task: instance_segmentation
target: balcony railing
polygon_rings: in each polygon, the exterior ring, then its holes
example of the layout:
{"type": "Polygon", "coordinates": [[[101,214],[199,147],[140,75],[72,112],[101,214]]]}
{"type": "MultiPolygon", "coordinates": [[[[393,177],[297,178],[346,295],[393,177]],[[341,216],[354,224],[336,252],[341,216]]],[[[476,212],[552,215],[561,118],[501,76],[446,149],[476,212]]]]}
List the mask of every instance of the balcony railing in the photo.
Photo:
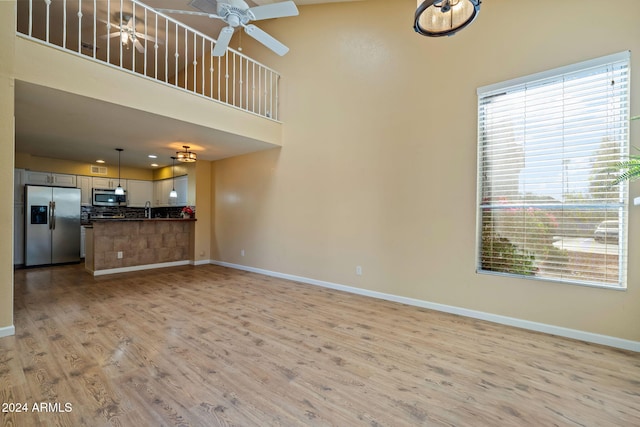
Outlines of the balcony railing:
{"type": "Polygon", "coordinates": [[[135,0],[18,0],[18,17],[17,30],[20,35],[32,40],[55,46],[93,60],[125,70],[273,120],[279,120],[278,99],[279,73],[230,48],[220,58],[211,55],[216,40],[175,20],[135,0]]]}

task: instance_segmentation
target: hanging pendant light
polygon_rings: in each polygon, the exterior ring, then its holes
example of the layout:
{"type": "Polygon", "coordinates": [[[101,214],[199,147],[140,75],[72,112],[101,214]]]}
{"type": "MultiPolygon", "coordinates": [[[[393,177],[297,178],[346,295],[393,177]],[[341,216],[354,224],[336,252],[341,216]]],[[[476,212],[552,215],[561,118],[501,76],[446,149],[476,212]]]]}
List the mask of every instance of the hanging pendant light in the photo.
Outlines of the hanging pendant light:
{"type": "Polygon", "coordinates": [[[414,23],[414,30],[422,35],[430,37],[450,36],[472,23],[479,13],[481,0],[418,0],[414,23]]]}
{"type": "Polygon", "coordinates": [[[115,195],[124,195],[125,193],[123,187],[121,186],[120,177],[121,176],[120,171],[120,156],[123,149],[119,148],[116,148],[116,151],[118,151],[118,185],[115,189],[115,195]]]}
{"type": "Polygon", "coordinates": [[[182,147],[186,150],[176,152],[177,158],[178,161],[183,162],[195,162],[197,157],[196,153],[187,150],[191,147],[187,146],[182,147]]]}
{"type": "Polygon", "coordinates": [[[175,161],[176,157],[171,157],[172,159],[172,175],[173,185],[172,189],[169,194],[169,197],[172,198],[177,198],[177,193],[175,189],[175,161]]]}

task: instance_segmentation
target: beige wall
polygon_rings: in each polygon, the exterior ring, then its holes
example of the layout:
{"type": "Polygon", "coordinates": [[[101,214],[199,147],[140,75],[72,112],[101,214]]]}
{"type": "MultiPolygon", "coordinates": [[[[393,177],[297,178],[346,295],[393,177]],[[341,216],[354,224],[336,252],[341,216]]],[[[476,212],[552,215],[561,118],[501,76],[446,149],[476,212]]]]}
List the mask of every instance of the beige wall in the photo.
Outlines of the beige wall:
{"type": "MultiPolygon", "coordinates": [[[[411,27],[416,1],[373,1],[300,7],[300,17],[263,23],[262,27],[291,47],[291,52],[281,59],[247,42],[244,51],[282,72],[283,148],[215,162],[212,182],[215,187],[215,231],[212,249],[214,259],[422,300],[637,341],[640,339],[640,265],[634,261],[640,256],[640,207],[630,208],[628,291],[621,291],[475,274],[476,196],[476,91],[477,87],[625,50],[633,50],[632,70],[640,70],[640,1],[624,0],[616,4],[617,13],[605,13],[601,2],[543,0],[535,2],[500,0],[484,1],[478,21],[454,37],[429,39],[415,34],[411,27]],[[356,265],[362,266],[363,276],[355,276],[356,265]]],[[[640,113],[640,84],[632,86],[632,114],[640,113]]],[[[640,125],[632,129],[632,141],[640,141],[640,125]]],[[[640,183],[632,185],[631,197],[640,196],[640,183]]]]}
{"type": "MultiPolygon", "coordinates": [[[[0,197],[4,200],[13,200],[14,138],[14,88],[13,69],[14,65],[15,11],[16,1],[0,1],[0,184],[0,197]]],[[[6,237],[13,236],[13,210],[6,207],[0,210],[0,235],[5,237],[0,242],[0,336],[5,335],[8,328],[13,328],[13,240],[6,237]]]]}
{"type": "MultiPolygon", "coordinates": [[[[197,263],[211,259],[211,236],[213,223],[212,214],[212,162],[204,161],[198,161],[195,165],[194,191],[195,191],[197,203],[196,208],[196,217],[198,220],[195,224],[194,243],[192,246],[194,252],[191,258],[197,263]]],[[[191,187],[191,175],[188,179],[191,187]]]]}

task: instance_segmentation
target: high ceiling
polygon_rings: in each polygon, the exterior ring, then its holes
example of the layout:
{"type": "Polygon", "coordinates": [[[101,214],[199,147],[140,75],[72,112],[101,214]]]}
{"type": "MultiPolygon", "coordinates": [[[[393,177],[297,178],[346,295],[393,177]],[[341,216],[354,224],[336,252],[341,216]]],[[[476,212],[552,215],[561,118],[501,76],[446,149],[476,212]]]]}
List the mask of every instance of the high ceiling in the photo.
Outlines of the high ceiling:
{"type": "MultiPolygon", "coordinates": [[[[93,163],[98,159],[115,160],[115,147],[125,148],[122,158],[122,165],[152,169],[149,154],[160,155],[156,162],[160,168],[171,163],[170,156],[180,148],[185,138],[201,160],[215,160],[273,147],[263,142],[160,116],[129,108],[18,81],[16,85],[15,113],[16,117],[16,151],[37,156],[93,163]],[[123,144],[123,141],[135,141],[135,145],[123,144]]],[[[218,20],[196,16],[180,15],[178,20],[215,39],[224,23],[218,20]]],[[[155,8],[195,10],[189,6],[190,0],[145,0],[145,5],[155,8]]],[[[294,0],[298,6],[305,5],[359,0],[294,0]]],[[[246,1],[251,6],[278,2],[273,0],[246,1]]]]}

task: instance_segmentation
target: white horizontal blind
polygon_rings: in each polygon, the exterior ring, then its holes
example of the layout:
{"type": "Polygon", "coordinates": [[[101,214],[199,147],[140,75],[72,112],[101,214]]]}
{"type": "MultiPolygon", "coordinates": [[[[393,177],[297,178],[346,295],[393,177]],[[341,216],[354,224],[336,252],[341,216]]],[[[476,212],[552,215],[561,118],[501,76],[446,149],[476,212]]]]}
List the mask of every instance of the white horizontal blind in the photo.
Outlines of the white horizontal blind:
{"type": "Polygon", "coordinates": [[[478,271],[523,276],[571,283],[622,288],[626,287],[627,235],[627,187],[625,183],[613,186],[615,164],[628,156],[629,90],[629,52],[614,55],[478,90],[479,149],[478,162],[478,271]]]}

